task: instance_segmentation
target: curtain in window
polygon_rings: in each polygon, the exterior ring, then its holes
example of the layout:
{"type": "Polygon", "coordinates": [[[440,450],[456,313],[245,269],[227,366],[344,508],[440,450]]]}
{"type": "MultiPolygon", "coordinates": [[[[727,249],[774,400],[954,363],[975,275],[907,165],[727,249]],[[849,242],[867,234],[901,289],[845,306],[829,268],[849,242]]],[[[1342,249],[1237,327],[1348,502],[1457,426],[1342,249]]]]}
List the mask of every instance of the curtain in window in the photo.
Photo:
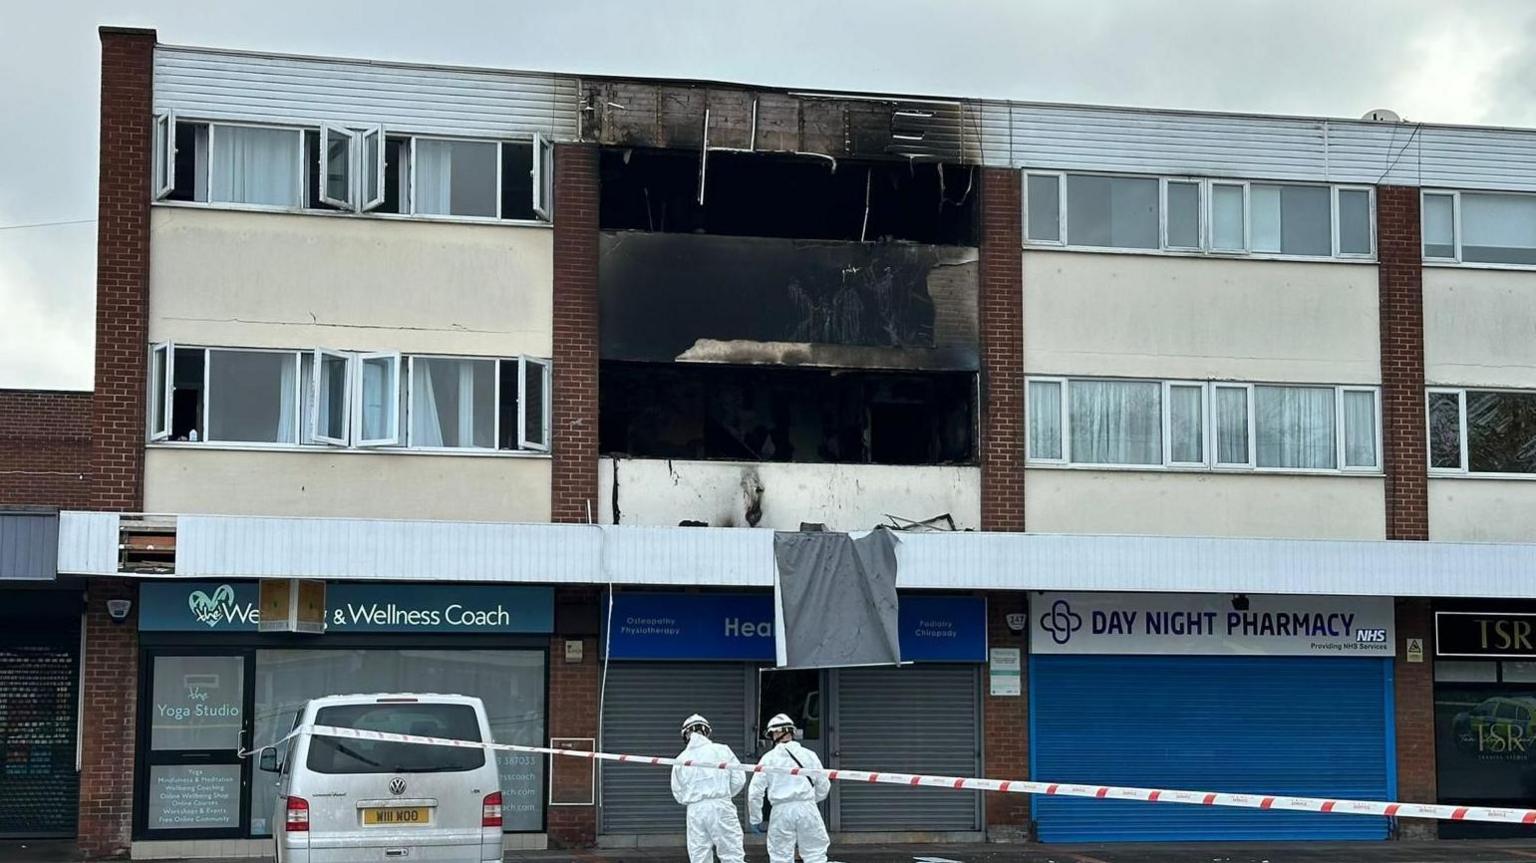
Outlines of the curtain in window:
{"type": "Polygon", "coordinates": [[[1069,389],[1071,441],[1071,460],[1076,463],[1103,464],[1162,464],[1161,418],[1161,385],[1156,382],[1128,381],[1071,381],[1069,389]]]}
{"type": "Polygon", "coordinates": [[[1060,410],[1061,384],[1053,381],[1032,381],[1028,384],[1029,452],[1031,457],[1045,459],[1061,459],[1061,414],[1060,410]]]}
{"type": "Polygon", "coordinates": [[[1337,461],[1335,430],[1335,397],[1333,388],[1254,386],[1256,421],[1256,454],[1258,467],[1314,469],[1333,469],[1337,461]]]}
{"type": "Polygon", "coordinates": [[[1345,447],[1345,467],[1377,467],[1376,448],[1376,414],[1374,393],[1366,391],[1344,391],[1343,396],[1345,447]]]}
{"type": "Polygon", "coordinates": [[[1169,387],[1170,460],[1179,463],[1202,463],[1204,459],[1203,447],[1204,425],[1202,410],[1203,389],[1197,386],[1176,385],[1169,387]]]}
{"type": "Polygon", "coordinates": [[[213,131],[212,176],[212,200],[222,202],[285,206],[299,206],[300,134],[297,130],[228,126],[216,126],[213,131]]]}
{"type": "Polygon", "coordinates": [[[415,213],[446,215],[451,213],[453,168],[453,143],[448,141],[417,140],[416,144],[415,213]]]}
{"type": "Polygon", "coordinates": [[[367,440],[376,440],[390,435],[390,425],[385,412],[386,404],[392,401],[387,387],[390,362],[373,360],[362,362],[361,401],[361,437],[367,440]]]}
{"type": "Polygon", "coordinates": [[[1244,465],[1249,462],[1248,443],[1249,432],[1248,423],[1247,390],[1233,387],[1218,387],[1214,390],[1217,457],[1217,464],[1244,465]]]}
{"type": "Polygon", "coordinates": [[[419,359],[412,362],[411,433],[410,440],[411,446],[440,447],[444,445],[441,421],[438,413],[435,386],[430,370],[432,361],[419,359]]]}
{"type": "Polygon", "coordinates": [[[496,401],[494,360],[416,359],[413,365],[412,444],[416,446],[468,447],[493,448],[496,401]]]}
{"type": "Polygon", "coordinates": [[[296,359],[294,355],[286,354],[282,356],[277,417],[274,440],[280,443],[297,443],[297,427],[296,416],[297,374],[296,359]]]}

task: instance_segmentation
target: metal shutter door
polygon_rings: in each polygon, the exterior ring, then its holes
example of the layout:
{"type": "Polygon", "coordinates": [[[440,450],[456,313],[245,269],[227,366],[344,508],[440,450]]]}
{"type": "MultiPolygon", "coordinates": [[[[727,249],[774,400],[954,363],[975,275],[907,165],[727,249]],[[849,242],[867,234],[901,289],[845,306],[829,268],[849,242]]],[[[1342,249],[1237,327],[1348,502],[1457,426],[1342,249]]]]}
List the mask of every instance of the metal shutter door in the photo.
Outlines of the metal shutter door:
{"type": "MultiPolygon", "coordinates": [[[[853,769],[975,777],[979,771],[977,667],[932,665],[897,668],[844,669],[837,672],[836,733],[837,766],[853,769]]],[[[836,782],[839,831],[972,831],[980,829],[980,793],[836,782]]]]}
{"type": "MultiPolygon", "coordinates": [[[[1030,664],[1032,778],[1042,781],[1286,795],[1389,799],[1394,790],[1390,722],[1391,660],[1263,657],[1035,656],[1030,664]]],[[[1042,842],[1340,839],[1385,839],[1388,825],[1384,818],[1035,796],[1034,815],[1042,842]]]]}
{"type": "MultiPolygon", "coordinates": [[[[696,711],[710,720],[716,741],[730,746],[742,760],[751,760],[748,742],[746,665],[735,663],[680,663],[612,662],[609,666],[603,720],[603,746],[607,752],[673,756],[684,748],[679,732],[682,720],[696,711]]],[[[601,762],[602,833],[671,833],[684,836],[685,810],[670,795],[670,768],[601,762]]],[[[738,796],[738,807],[746,795],[738,796]]]]}
{"type": "Polygon", "coordinates": [[[73,836],[76,831],[78,776],[76,771],[78,627],[65,620],[57,625],[64,631],[42,632],[18,629],[19,621],[7,621],[0,642],[0,836],[17,837],[73,836]]]}

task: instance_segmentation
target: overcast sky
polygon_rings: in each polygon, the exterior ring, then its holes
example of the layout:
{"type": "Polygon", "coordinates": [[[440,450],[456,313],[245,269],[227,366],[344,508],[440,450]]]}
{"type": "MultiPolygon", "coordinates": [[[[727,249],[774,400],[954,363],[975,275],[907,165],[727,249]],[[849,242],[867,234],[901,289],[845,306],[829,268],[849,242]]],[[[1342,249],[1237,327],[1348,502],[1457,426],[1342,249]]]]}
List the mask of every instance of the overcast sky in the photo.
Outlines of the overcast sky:
{"type": "MultiPolygon", "coordinates": [[[[8,226],[95,219],[100,24],[156,28],[165,43],[524,69],[732,80],[758,84],[1088,103],[1353,117],[1382,106],[1417,121],[1536,126],[1536,3],[1522,0],[969,0],[774,0],[770,3],[669,0],[502,0],[393,3],[379,0],[259,0],[255,2],[8,0],[0,34],[0,387],[87,389],[92,385],[95,221],[30,228],[8,226]]],[[[209,273],[208,290],[218,290],[218,273],[209,273]]]]}

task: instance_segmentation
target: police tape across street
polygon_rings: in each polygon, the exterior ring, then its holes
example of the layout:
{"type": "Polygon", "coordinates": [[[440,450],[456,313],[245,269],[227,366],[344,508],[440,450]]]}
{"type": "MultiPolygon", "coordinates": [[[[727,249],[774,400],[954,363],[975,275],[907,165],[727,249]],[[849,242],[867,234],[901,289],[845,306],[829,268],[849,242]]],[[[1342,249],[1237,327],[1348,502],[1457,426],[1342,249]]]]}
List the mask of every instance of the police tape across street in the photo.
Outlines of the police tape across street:
{"type": "MultiPolygon", "coordinates": [[[[842,769],[779,768],[757,764],[706,763],[697,760],[508,744],[487,743],[318,725],[298,727],[267,746],[276,746],[302,734],[354,739],[504,751],[570,757],[618,763],[734,770],[747,773],[822,774],[832,781],[873,783],[928,788],[1075,797],[1257,809],[1458,821],[1469,821],[1536,825],[1536,810],[1526,809],[1410,803],[1157,789],[908,774],[842,769]]],[[[243,750],[242,758],[254,754],[243,750]]]]}

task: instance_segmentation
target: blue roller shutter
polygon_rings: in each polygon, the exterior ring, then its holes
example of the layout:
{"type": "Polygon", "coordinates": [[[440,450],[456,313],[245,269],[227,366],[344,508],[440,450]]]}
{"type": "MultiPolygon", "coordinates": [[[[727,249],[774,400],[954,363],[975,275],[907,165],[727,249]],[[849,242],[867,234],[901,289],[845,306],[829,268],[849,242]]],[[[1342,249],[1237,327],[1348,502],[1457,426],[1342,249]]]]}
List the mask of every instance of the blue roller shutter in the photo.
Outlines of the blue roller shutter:
{"type": "MultiPolygon", "coordinates": [[[[1303,796],[1387,799],[1393,794],[1390,660],[1246,657],[1036,656],[1030,660],[1032,776],[1042,781],[1303,796]]],[[[1036,796],[1033,810],[1042,842],[1341,839],[1384,839],[1389,825],[1381,818],[1036,796]]]]}

